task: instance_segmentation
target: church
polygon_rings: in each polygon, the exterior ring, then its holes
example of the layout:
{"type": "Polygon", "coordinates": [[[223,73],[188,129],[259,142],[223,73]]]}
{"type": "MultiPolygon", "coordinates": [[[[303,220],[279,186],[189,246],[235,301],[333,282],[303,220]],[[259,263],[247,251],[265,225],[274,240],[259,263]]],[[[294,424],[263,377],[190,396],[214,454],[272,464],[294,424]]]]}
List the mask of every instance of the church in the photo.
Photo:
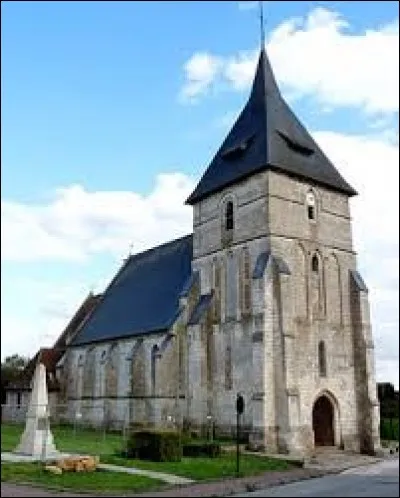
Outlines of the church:
{"type": "Polygon", "coordinates": [[[277,453],[310,455],[316,446],[335,446],[344,450],[373,453],[379,448],[379,410],[375,380],[374,353],[367,288],[357,269],[357,256],[353,246],[349,199],[357,194],[336,169],[286,103],[278,87],[265,48],[261,49],[248,101],[186,203],[193,208],[193,233],[127,258],[102,295],[66,341],[66,347],[56,369],[62,386],[60,396],[67,406],[70,420],[78,416],[93,424],[145,424],[157,427],[172,424],[200,431],[212,424],[217,433],[234,433],[236,425],[235,401],[239,392],[246,402],[242,419],[251,447],[277,453]]]}

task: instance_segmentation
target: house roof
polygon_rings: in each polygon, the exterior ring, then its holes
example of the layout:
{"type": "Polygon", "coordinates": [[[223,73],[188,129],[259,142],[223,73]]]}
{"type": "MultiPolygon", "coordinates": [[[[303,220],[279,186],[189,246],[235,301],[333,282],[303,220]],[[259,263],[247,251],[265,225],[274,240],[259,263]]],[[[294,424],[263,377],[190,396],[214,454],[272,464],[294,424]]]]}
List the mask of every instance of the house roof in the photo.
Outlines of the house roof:
{"type": "Polygon", "coordinates": [[[192,235],[189,235],[129,257],[111,282],[92,313],[71,342],[71,346],[75,346],[125,337],[129,337],[169,329],[179,314],[179,297],[191,273],[192,249],[192,235]]]}
{"type": "Polygon", "coordinates": [[[20,377],[6,386],[8,390],[31,390],[31,383],[38,360],[46,367],[46,374],[47,386],[49,390],[54,390],[58,389],[58,382],[55,376],[57,362],[63,353],[59,350],[56,350],[52,348],[40,348],[33,358],[31,358],[24,369],[19,376],[20,377]]]}
{"type": "Polygon", "coordinates": [[[250,96],[247,103],[215,156],[186,203],[192,205],[204,198],[223,189],[259,171],[271,169],[314,182],[351,196],[356,194],[355,190],[346,182],[297,118],[284,100],[277,85],[266,51],[262,48],[250,96]]]}

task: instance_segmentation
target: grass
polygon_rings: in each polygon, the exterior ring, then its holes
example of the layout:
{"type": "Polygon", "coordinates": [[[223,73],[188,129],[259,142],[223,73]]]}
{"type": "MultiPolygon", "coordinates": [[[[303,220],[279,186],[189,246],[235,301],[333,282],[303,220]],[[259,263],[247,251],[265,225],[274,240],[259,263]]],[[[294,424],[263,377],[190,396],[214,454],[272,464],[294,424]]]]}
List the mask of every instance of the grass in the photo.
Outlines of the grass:
{"type": "MultiPolygon", "coordinates": [[[[154,462],[135,459],[129,459],[112,455],[108,455],[102,458],[102,462],[118,465],[162,472],[174,474],[183,477],[191,478],[195,480],[200,480],[217,479],[236,476],[236,453],[223,453],[220,457],[212,458],[201,458],[203,457],[189,458],[183,457],[180,462],[154,462]]],[[[244,454],[240,456],[240,476],[253,476],[264,472],[276,470],[288,470],[294,467],[290,463],[284,460],[271,458],[255,455],[248,455],[244,454]]]]}
{"type": "MultiPolygon", "coordinates": [[[[108,432],[104,434],[101,429],[85,429],[78,427],[76,431],[70,426],[58,426],[56,425],[51,427],[57,449],[63,452],[78,453],[76,452],[102,456],[114,454],[120,452],[123,446],[123,438],[121,432],[117,433],[108,432]]],[[[1,426],[1,451],[12,451],[18,444],[24,428],[22,424],[3,423],[1,426]]],[[[234,442],[227,440],[218,440],[214,440],[223,446],[235,444],[234,442]]],[[[201,438],[195,441],[201,442],[207,440],[201,438]]]]}
{"type": "MultiPolygon", "coordinates": [[[[184,458],[179,462],[153,462],[134,459],[129,459],[119,456],[123,445],[123,439],[121,434],[107,433],[105,439],[102,432],[89,429],[79,429],[75,434],[72,428],[55,426],[52,431],[57,449],[63,452],[84,453],[100,456],[101,462],[124,466],[169,473],[197,480],[215,479],[236,476],[236,454],[223,452],[221,456],[216,458],[184,458]]],[[[41,469],[30,464],[11,464],[2,462],[2,479],[11,476],[13,480],[24,477],[25,481],[34,480],[35,482],[67,486],[64,480],[68,480],[73,488],[75,482],[81,482],[81,478],[90,485],[99,478],[104,481],[104,487],[107,487],[107,482],[114,477],[105,472],[92,474],[65,474],[60,476],[44,473],[41,469]],[[9,470],[3,473],[4,465],[9,470]]],[[[288,461],[253,455],[241,454],[240,459],[240,476],[251,476],[273,470],[287,470],[294,467],[288,461]]],[[[23,426],[10,424],[1,424],[1,451],[10,451],[14,449],[19,441],[23,426]]],[[[133,476],[126,475],[127,482],[132,482],[133,476]]],[[[116,480],[114,476],[116,483],[124,474],[120,474],[116,480]]],[[[111,488],[115,490],[126,489],[119,488],[111,488]]]]}
{"type": "Polygon", "coordinates": [[[20,425],[12,424],[5,424],[1,423],[1,451],[12,451],[16,446],[19,442],[19,439],[24,428],[20,425]]]}
{"type": "Polygon", "coordinates": [[[17,463],[1,462],[1,480],[22,484],[33,483],[53,488],[86,491],[92,491],[105,493],[119,491],[127,491],[131,492],[142,491],[150,491],[165,486],[165,482],[144,476],[119,473],[117,477],[115,473],[107,471],[98,470],[94,472],[83,472],[81,473],[69,472],[58,475],[45,472],[41,464],[35,463],[17,463]]]}
{"type": "MultiPolygon", "coordinates": [[[[100,430],[86,429],[78,428],[76,432],[70,426],[53,426],[51,429],[57,449],[62,452],[79,453],[86,453],[100,456],[114,453],[121,450],[123,439],[121,433],[106,433],[105,437],[100,430]]],[[[18,424],[1,424],[1,451],[11,451],[16,447],[19,441],[25,426],[18,424]]]]}

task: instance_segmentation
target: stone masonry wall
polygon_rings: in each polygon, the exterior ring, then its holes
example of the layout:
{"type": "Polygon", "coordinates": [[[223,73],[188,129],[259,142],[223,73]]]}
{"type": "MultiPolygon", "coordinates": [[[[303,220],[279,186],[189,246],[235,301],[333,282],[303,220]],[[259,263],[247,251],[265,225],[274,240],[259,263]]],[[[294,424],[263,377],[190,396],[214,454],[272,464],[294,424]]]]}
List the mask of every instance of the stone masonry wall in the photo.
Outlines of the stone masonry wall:
{"type": "MultiPolygon", "coordinates": [[[[194,225],[195,249],[193,267],[201,273],[201,293],[210,292],[213,286],[213,265],[220,263],[225,272],[225,287],[221,292],[221,323],[213,325],[218,358],[224,358],[224,339],[228,334],[232,342],[233,382],[232,389],[227,390],[223,380],[224,373],[217,368],[213,386],[213,417],[221,424],[231,424],[234,420],[234,400],[238,391],[245,396],[247,420],[272,451],[309,452],[313,447],[312,413],[314,404],[319,395],[325,394],[332,403],[334,414],[335,444],[348,449],[359,449],[354,368],[353,331],[351,312],[349,269],[356,269],[356,258],[352,245],[351,222],[348,200],[346,196],[268,170],[205,200],[194,207],[195,217],[194,225]],[[262,280],[253,280],[251,289],[252,311],[250,316],[243,315],[240,300],[241,271],[240,255],[245,247],[249,250],[252,270],[259,253],[269,251],[276,257],[281,257],[290,269],[290,275],[282,275],[271,267],[262,280]],[[234,202],[234,229],[229,239],[224,239],[223,206],[226,198],[234,202]],[[315,221],[308,220],[306,198],[307,192],[312,192],[316,198],[315,221]],[[318,356],[321,341],[326,354],[326,374],[321,375],[318,356]],[[236,313],[232,316],[225,313],[229,296],[235,296],[236,313]],[[312,255],[318,260],[317,271],[312,270],[312,255]],[[237,292],[230,292],[231,285],[236,286],[237,292]]],[[[205,362],[205,350],[199,341],[191,351],[191,361],[205,362]]],[[[200,409],[201,400],[197,399],[197,413],[204,419],[207,403],[200,409]]],[[[198,386],[198,398],[210,397],[198,386]]],[[[189,383],[198,381],[189,375],[189,383]]]]}
{"type": "Polygon", "coordinates": [[[156,392],[153,392],[151,369],[152,350],[154,346],[160,347],[167,334],[153,334],[127,340],[122,340],[112,343],[99,343],[93,346],[74,348],[69,351],[71,368],[75,368],[78,373],[75,387],[69,390],[68,399],[72,408],[69,418],[73,419],[77,413],[81,413],[81,421],[90,425],[98,425],[107,424],[120,427],[125,424],[134,423],[150,424],[159,423],[171,413],[175,413],[176,395],[176,377],[173,373],[176,366],[175,342],[173,339],[161,356],[156,359],[156,392]],[[86,375],[86,391],[83,391],[83,383],[79,381],[79,377],[85,377],[85,358],[89,351],[90,356],[94,358],[94,366],[86,375]],[[87,391],[90,386],[92,391],[87,391]]]}
{"type": "MultiPolygon", "coordinates": [[[[351,230],[348,201],[346,197],[269,171],[268,182],[269,187],[270,245],[273,254],[282,257],[289,266],[291,273],[292,288],[296,289],[293,303],[288,303],[283,309],[286,325],[290,330],[281,330],[284,335],[289,333],[293,358],[287,368],[287,379],[291,379],[286,392],[281,392],[282,399],[287,397],[290,404],[293,399],[289,393],[297,393],[299,409],[298,432],[312,436],[311,417],[314,402],[320,394],[326,393],[334,406],[335,444],[350,449],[359,450],[359,429],[357,423],[356,394],[358,389],[354,375],[354,354],[353,345],[354,329],[351,317],[351,304],[349,270],[356,269],[356,257],[352,247],[351,230]],[[315,221],[308,220],[305,200],[306,194],[311,188],[317,200],[315,221]],[[320,375],[318,363],[318,343],[325,342],[327,370],[325,377],[320,375]],[[317,277],[312,273],[312,258],[314,254],[318,255],[319,268],[317,277]],[[314,287],[318,286],[319,294],[314,287]]],[[[295,446],[302,443],[298,438],[295,446]]]]}
{"type": "MultiPolygon", "coordinates": [[[[237,186],[202,201],[194,209],[194,249],[193,270],[200,272],[201,294],[209,293],[213,287],[213,269],[215,264],[222,268],[220,314],[220,320],[212,325],[212,335],[215,363],[212,367],[213,381],[211,392],[200,382],[201,365],[207,363],[207,351],[201,340],[200,326],[191,327],[190,334],[189,364],[191,369],[189,373],[190,409],[191,418],[199,425],[205,424],[207,415],[211,415],[218,427],[229,432],[236,424],[235,402],[237,393],[241,393],[244,397],[246,406],[243,422],[247,427],[253,424],[253,393],[259,390],[260,380],[253,377],[253,340],[254,328],[253,303],[260,301],[259,290],[259,282],[255,283],[251,277],[257,257],[260,253],[268,250],[267,231],[267,219],[266,174],[262,173],[256,177],[245,180],[237,186]],[[248,313],[243,307],[244,292],[242,288],[243,278],[243,257],[246,252],[250,263],[250,293],[251,308],[248,313]],[[230,242],[224,237],[224,203],[227,199],[232,200],[234,207],[234,228],[230,242]]],[[[262,314],[262,306],[258,305],[262,314]]]]}

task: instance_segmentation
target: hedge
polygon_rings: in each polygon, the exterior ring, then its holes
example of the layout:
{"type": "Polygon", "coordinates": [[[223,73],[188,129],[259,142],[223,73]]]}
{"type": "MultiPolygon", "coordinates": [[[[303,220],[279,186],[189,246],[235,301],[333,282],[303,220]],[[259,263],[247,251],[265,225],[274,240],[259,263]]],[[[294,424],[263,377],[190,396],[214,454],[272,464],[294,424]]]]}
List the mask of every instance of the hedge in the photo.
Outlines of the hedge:
{"type": "Polygon", "coordinates": [[[221,445],[217,443],[213,442],[188,442],[183,444],[183,456],[188,457],[205,457],[214,458],[220,456],[221,452],[221,445]]]}
{"type": "Polygon", "coordinates": [[[172,431],[149,430],[139,430],[131,432],[128,438],[126,448],[126,456],[129,458],[136,458],[146,460],[159,461],[180,461],[182,457],[182,446],[179,433],[172,431]]]}

